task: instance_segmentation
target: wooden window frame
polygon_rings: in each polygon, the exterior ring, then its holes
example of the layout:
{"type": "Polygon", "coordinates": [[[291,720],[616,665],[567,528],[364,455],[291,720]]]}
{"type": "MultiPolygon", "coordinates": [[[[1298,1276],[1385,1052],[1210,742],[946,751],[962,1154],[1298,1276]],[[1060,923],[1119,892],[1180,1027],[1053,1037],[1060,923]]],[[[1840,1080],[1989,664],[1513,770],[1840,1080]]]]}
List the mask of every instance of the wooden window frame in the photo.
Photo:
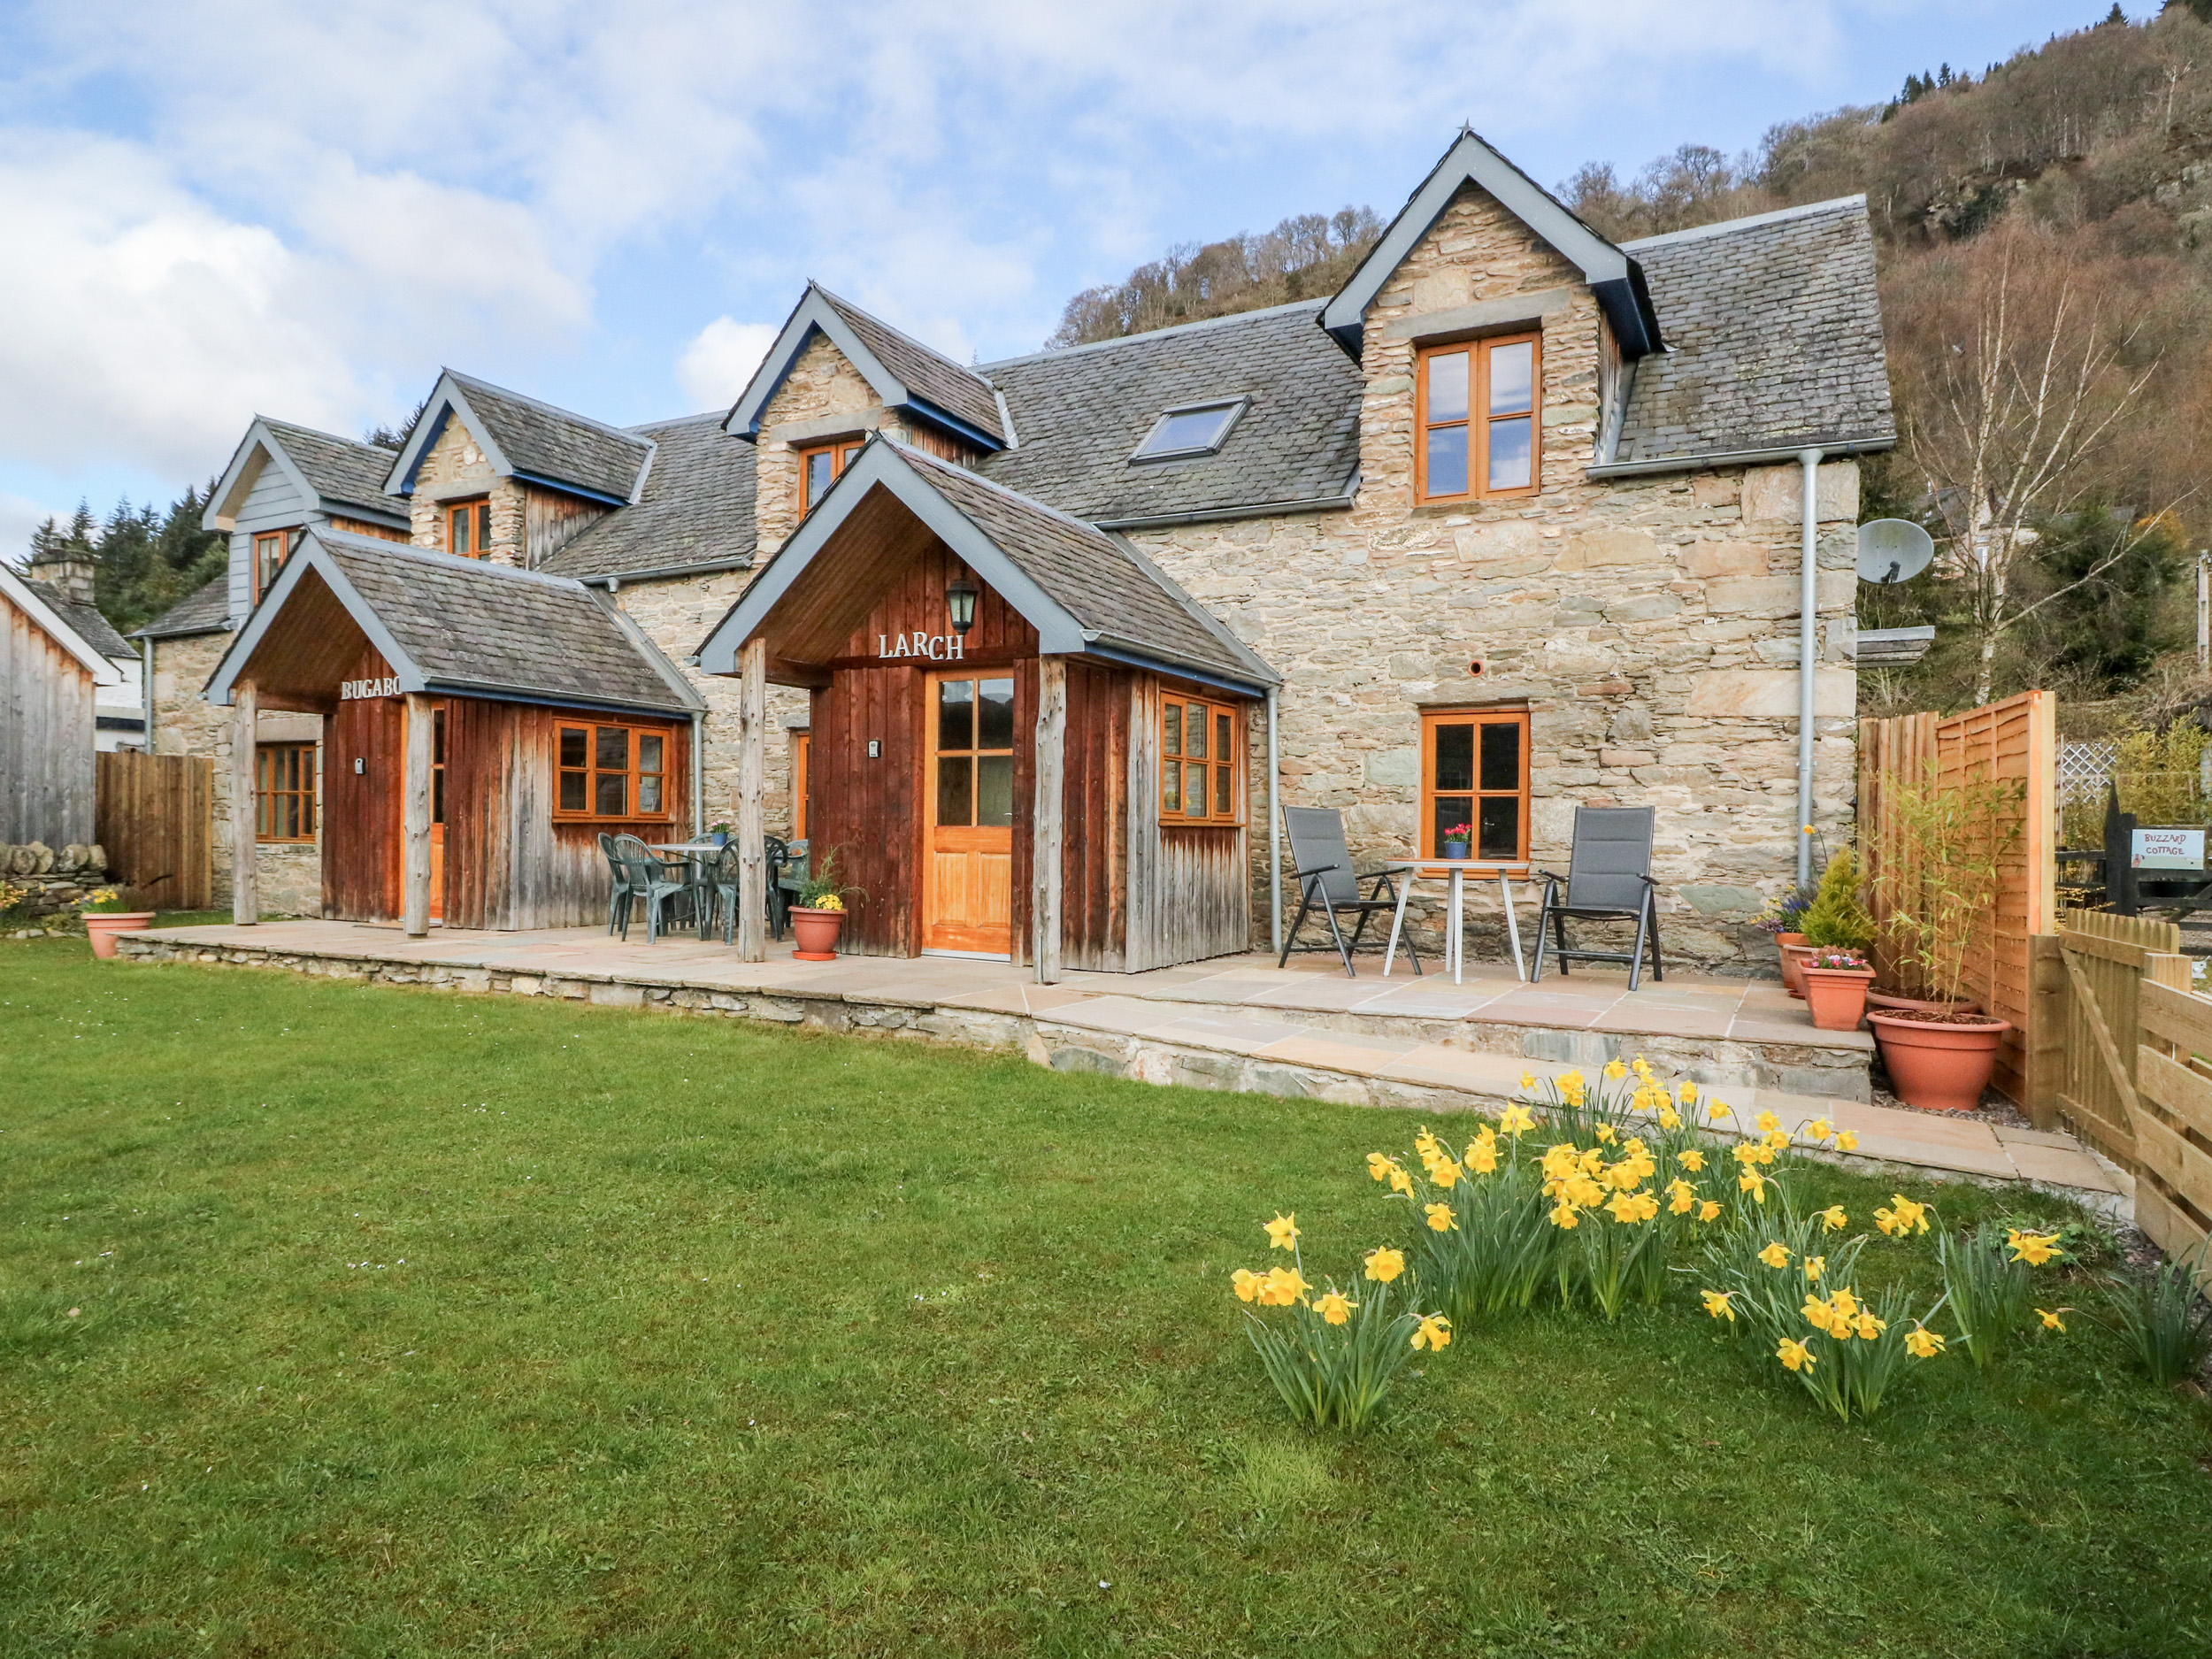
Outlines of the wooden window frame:
{"type": "Polygon", "coordinates": [[[680,772],[676,727],[657,724],[638,724],[618,719],[562,720],[557,722],[555,734],[555,821],[578,823],[664,823],[674,820],[680,772]],[[620,772],[597,764],[599,733],[618,729],[626,733],[626,766],[620,772]],[[625,778],[624,812],[608,815],[596,810],[597,780],[602,775],[625,778]],[[662,769],[657,773],[642,771],[638,764],[641,736],[657,736],[663,740],[662,769]],[[584,734],[586,764],[580,768],[562,764],[561,739],[572,731],[584,734]],[[585,780],[585,810],[561,807],[561,786],[566,775],[580,774],[585,780]],[[641,778],[657,775],[661,780],[662,809],[654,811],[638,810],[641,778]]]}
{"type": "Polygon", "coordinates": [[[1530,710],[1523,706],[1422,710],[1420,738],[1420,788],[1417,829],[1420,858],[1441,857],[1436,833],[1435,732],[1444,726],[1516,726],[1520,732],[1517,790],[1481,788],[1479,734],[1474,743],[1474,788],[1441,792],[1454,798],[1464,794],[1470,798],[1471,857],[1481,858],[1479,838],[1479,802],[1486,797],[1514,797],[1519,802],[1518,841],[1515,857],[1487,861],[1525,871],[1532,856],[1530,710]]]}
{"type": "Polygon", "coordinates": [[[830,482],[832,486],[864,446],[866,439],[863,436],[842,438],[826,442],[808,443],[795,449],[798,465],[797,486],[798,508],[803,516],[814,503],[807,498],[807,481],[810,460],[814,457],[826,454],[832,457],[830,482]]]}
{"type": "Polygon", "coordinates": [[[317,840],[318,744],[311,741],[272,741],[255,745],[255,791],[256,842],[263,844],[311,844],[317,840]],[[288,783],[281,781],[285,770],[280,758],[288,755],[294,759],[288,783]],[[297,833],[278,833],[276,826],[288,816],[297,833]],[[280,802],[292,803],[288,815],[277,810],[280,802]]]}
{"type": "Polygon", "coordinates": [[[1541,488],[1543,381],[1543,340],[1540,330],[1425,344],[1418,349],[1415,382],[1415,422],[1413,447],[1416,501],[1422,503],[1524,498],[1536,495],[1541,488]],[[1459,495],[1431,495],[1427,479],[1429,379],[1432,359],[1462,351],[1470,357],[1469,413],[1463,420],[1435,423],[1439,429],[1463,427],[1469,432],[1468,489],[1459,495]],[[1489,415],[1490,356],[1496,349],[1525,343],[1532,345],[1531,407],[1526,414],[1489,415]],[[1531,430],[1530,483],[1524,487],[1495,490],[1489,489],[1489,429],[1495,421],[1528,419],[1531,430]]]}
{"type": "Polygon", "coordinates": [[[253,532],[250,541],[250,580],[252,603],[257,605],[274,581],[290,555],[293,532],[288,529],[253,532]],[[265,566],[264,547],[273,543],[274,547],[273,559],[265,566]]]}
{"type": "Polygon", "coordinates": [[[1163,694],[1157,728],[1161,769],[1155,803],[1163,826],[1211,827],[1241,827],[1246,822],[1247,747],[1244,705],[1233,701],[1178,692],[1163,694]],[[1207,811],[1194,815],[1187,810],[1188,767],[1204,766],[1208,791],[1207,811]],[[1203,709],[1208,732],[1205,754],[1194,757],[1186,752],[1190,709],[1203,709]],[[1218,772],[1230,772],[1230,809],[1220,812],[1218,772]],[[1228,718],[1230,751],[1225,757],[1218,756],[1220,716],[1228,718]],[[1175,713],[1171,743],[1170,712],[1175,713]]]}
{"type": "Polygon", "coordinates": [[[442,503],[441,506],[444,550],[452,556],[480,560],[486,557],[490,539],[490,499],[488,495],[442,503]],[[457,515],[472,514],[472,549],[465,552],[457,551],[454,546],[454,529],[457,515]]]}

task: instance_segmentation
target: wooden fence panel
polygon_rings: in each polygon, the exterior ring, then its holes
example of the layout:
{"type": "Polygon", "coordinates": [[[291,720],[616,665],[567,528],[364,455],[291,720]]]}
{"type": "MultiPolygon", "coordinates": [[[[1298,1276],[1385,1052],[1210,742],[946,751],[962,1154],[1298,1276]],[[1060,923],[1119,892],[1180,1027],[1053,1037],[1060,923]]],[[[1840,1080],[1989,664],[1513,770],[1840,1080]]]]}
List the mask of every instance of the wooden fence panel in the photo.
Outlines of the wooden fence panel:
{"type": "Polygon", "coordinates": [[[2212,999],[2193,994],[2182,984],[2146,982],[2141,988],[2137,1068],[2139,1085],[2133,1101],[2137,1224],[2170,1259],[2193,1259],[2200,1288],[2212,1295],[2212,1263],[2204,1248],[2212,1233],[2212,999]]]}
{"type": "MultiPolygon", "coordinates": [[[[1987,779],[2018,782],[2019,834],[2001,866],[1996,902],[1974,935],[1966,960],[1967,982],[1986,1011],[2013,1023],[1993,1067],[1993,1084],[2016,1102],[2030,1102],[2039,1091],[2031,1086],[2037,1012],[2033,939],[2055,926],[2057,821],[2055,703],[2051,694],[2038,690],[1950,717],[1921,714],[1861,721],[1858,819],[1859,848],[1870,890],[1876,872],[1894,868],[1903,856],[1902,834],[1890,803],[1894,785],[1916,780],[1932,763],[1941,783],[1960,783],[1987,779]]],[[[1886,926],[1892,907],[1884,893],[1875,892],[1871,909],[1885,932],[1876,946],[1876,964],[1888,979],[1895,964],[1886,926]]],[[[1903,879],[1908,890],[1916,873],[1907,870],[1903,879]]]]}
{"type": "Polygon", "coordinates": [[[2134,1101],[2142,987],[2146,980],[2187,983],[2187,961],[2179,956],[2179,928],[2172,923],[2094,911],[2069,911],[2058,936],[2067,978],[2056,1105],[2067,1123],[2116,1162],[2131,1168],[2137,1160],[2134,1101]]]}
{"type": "Polygon", "coordinates": [[[207,909],[212,902],[212,838],[213,762],[202,757],[113,750],[97,755],[96,838],[106,852],[111,879],[147,894],[159,909],[207,909]]]}

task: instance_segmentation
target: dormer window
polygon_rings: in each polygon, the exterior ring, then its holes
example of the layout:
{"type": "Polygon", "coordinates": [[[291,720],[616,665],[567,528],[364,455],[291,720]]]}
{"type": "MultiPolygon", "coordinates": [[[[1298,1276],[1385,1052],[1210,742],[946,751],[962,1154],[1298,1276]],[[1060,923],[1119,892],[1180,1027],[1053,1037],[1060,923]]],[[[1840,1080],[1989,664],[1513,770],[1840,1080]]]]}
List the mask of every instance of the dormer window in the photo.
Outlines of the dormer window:
{"type": "Polygon", "coordinates": [[[1534,493],[1539,460],[1535,403],[1540,379],[1540,341],[1535,334],[1429,347],[1421,353],[1417,384],[1417,497],[1422,501],[1455,501],[1534,493]]]}
{"type": "Polygon", "coordinates": [[[491,540],[489,498],[480,497],[446,504],[447,551],[459,557],[483,558],[491,540]]]}
{"type": "Polygon", "coordinates": [[[286,530],[255,533],[252,542],[252,584],[253,602],[257,604],[273,583],[290,549],[291,533],[286,530]]]}
{"type": "Polygon", "coordinates": [[[1155,461],[1208,455],[1217,452],[1249,400],[1241,398],[1174,407],[1163,412],[1130,458],[1133,461],[1155,461]]]}
{"type": "Polygon", "coordinates": [[[802,487],[802,511],[810,509],[858,454],[864,444],[864,439],[852,438],[799,449],[802,487]]]}

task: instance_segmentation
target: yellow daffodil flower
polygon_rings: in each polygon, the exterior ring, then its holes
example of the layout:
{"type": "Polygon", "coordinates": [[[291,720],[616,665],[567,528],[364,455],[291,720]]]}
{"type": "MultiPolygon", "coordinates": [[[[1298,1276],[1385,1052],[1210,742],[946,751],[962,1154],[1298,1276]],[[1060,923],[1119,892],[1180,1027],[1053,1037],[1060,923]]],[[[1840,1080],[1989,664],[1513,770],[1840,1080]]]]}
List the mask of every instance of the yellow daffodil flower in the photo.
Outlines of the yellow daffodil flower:
{"type": "Polygon", "coordinates": [[[1878,1227],[1887,1235],[1901,1238],[1915,1231],[1924,1234],[1929,1231],[1926,1205],[1909,1200],[1903,1195],[1893,1194],[1893,1208],[1878,1208],[1875,1213],[1878,1227]]]}
{"type": "Polygon", "coordinates": [[[2014,1252],[2014,1259],[2023,1261],[2032,1266],[2043,1265],[2060,1253],[2058,1234],[2030,1233],[2016,1229],[2008,1232],[2008,1243],[2014,1252]]]}
{"type": "Polygon", "coordinates": [[[1694,1148],[1680,1152],[1678,1160],[1682,1167],[1694,1172],[1703,1171],[1705,1160],[1702,1152],[1694,1148]]]}
{"type": "Polygon", "coordinates": [[[1767,1179],[1755,1171],[1747,1170],[1738,1177],[1739,1190],[1751,1194],[1756,1202],[1763,1205],[1766,1202],[1767,1179]]]}
{"type": "Polygon", "coordinates": [[[1748,1167],[1759,1162],[1763,1149],[1756,1142],[1742,1141],[1731,1148],[1731,1156],[1742,1165],[1748,1167]]]}
{"type": "Polygon", "coordinates": [[[1804,1259],[1802,1265],[1803,1272],[1808,1283],[1817,1283],[1824,1271],[1824,1256],[1815,1256],[1804,1259]]]}
{"type": "Polygon", "coordinates": [[[1848,1217],[1841,1205],[1833,1205],[1818,1213],[1826,1231],[1840,1231],[1847,1225],[1848,1217]]]}
{"type": "Polygon", "coordinates": [[[1847,1334],[1841,1317],[1829,1301],[1809,1294],[1801,1308],[1802,1316],[1816,1330],[1837,1336],[1847,1334]]]}
{"type": "Polygon", "coordinates": [[[1535,1125],[1532,1112],[1525,1106],[1516,1103],[1508,1105],[1501,1115],[1499,1128],[1501,1133],[1517,1135],[1533,1129],[1535,1125]]]}
{"type": "Polygon", "coordinates": [[[1271,1248],[1288,1250],[1293,1248],[1301,1233],[1294,1224],[1294,1214],[1288,1216],[1279,1215],[1263,1225],[1271,1248]]]}
{"type": "Polygon", "coordinates": [[[1561,1192],[1565,1201],[1581,1208],[1588,1208],[1599,1204],[1604,1197],[1604,1187],[1589,1175],[1578,1173],[1561,1183],[1561,1192]]]}
{"type": "Polygon", "coordinates": [[[1494,1142],[1481,1141],[1470,1144],[1465,1158],[1466,1167],[1473,1173],[1487,1175],[1494,1171],[1497,1164],[1497,1152],[1494,1142]]]}
{"type": "Polygon", "coordinates": [[[1708,1117],[1712,1121],[1717,1122],[1729,1115],[1729,1110],[1720,1102],[1716,1101],[1709,1103],[1708,1110],[1708,1117]]]}
{"type": "Polygon", "coordinates": [[[1784,1338],[1778,1343],[1776,1356],[1788,1370],[1793,1372],[1811,1369],[1817,1361],[1803,1342],[1784,1338]]]}
{"type": "Polygon", "coordinates": [[[1851,1324],[1851,1327],[1862,1340],[1873,1340],[1886,1328],[1886,1323],[1870,1313],[1863,1310],[1851,1324]]]}
{"type": "Polygon", "coordinates": [[[1758,1253],[1757,1259],[1769,1267],[1778,1271],[1786,1267],[1790,1260],[1790,1252],[1778,1241],[1771,1241],[1758,1253]]]}
{"type": "Polygon", "coordinates": [[[1553,1180],[1562,1179],[1580,1168],[1580,1156],[1578,1148],[1568,1143],[1560,1143],[1550,1148],[1544,1154],[1541,1162],[1542,1172],[1547,1179],[1553,1180]]]}
{"type": "Polygon", "coordinates": [[[1386,1181],[1394,1164],[1394,1161],[1386,1155],[1378,1152],[1367,1154],[1367,1164],[1371,1179],[1379,1183],[1386,1181]]]}
{"type": "Polygon", "coordinates": [[[1681,1117],[1669,1105],[1661,1108],[1657,1115],[1657,1120],[1663,1128],[1670,1131],[1677,1129],[1681,1125],[1681,1117]]]}
{"type": "Polygon", "coordinates": [[[1549,1219],[1553,1225],[1563,1229],[1571,1230],[1578,1225],[1579,1214],[1575,1209],[1563,1200],[1549,1212],[1549,1219]]]}
{"type": "Polygon", "coordinates": [[[1258,1294],[1258,1300],[1263,1305],[1286,1307],[1295,1304],[1310,1286],[1295,1269],[1278,1268],[1270,1271],[1258,1294]]]}
{"type": "Polygon", "coordinates": [[[1852,1289],[1847,1286],[1833,1291],[1831,1298],[1838,1312],[1847,1318],[1855,1317],[1860,1310],[1860,1304],[1852,1289]]]}
{"type": "Polygon", "coordinates": [[[1376,1282],[1388,1284],[1398,1279],[1404,1271],[1405,1258],[1402,1251],[1388,1247],[1381,1247],[1369,1253],[1364,1259],[1365,1277],[1376,1282]]]}
{"type": "Polygon", "coordinates": [[[1731,1300],[1732,1294],[1705,1289],[1701,1294],[1704,1309],[1712,1318],[1724,1317],[1733,1324],[1736,1317],[1731,1300]]]}
{"type": "Polygon", "coordinates": [[[1905,1345],[1909,1354],[1917,1358],[1933,1357],[1944,1352],[1946,1338],[1916,1324],[1916,1328],[1905,1335],[1905,1345]]]}
{"type": "Polygon", "coordinates": [[[1232,1285],[1239,1300],[1248,1303],[1254,1302],[1263,1282],[1262,1277],[1248,1269],[1240,1268],[1232,1274],[1232,1285]]]}
{"type": "Polygon", "coordinates": [[[1694,1103],[1699,1098],[1699,1092],[1696,1085],[1693,1081],[1686,1080],[1679,1087],[1678,1098],[1681,1104],[1686,1105],[1694,1103]]]}
{"type": "Polygon", "coordinates": [[[1695,1189],[1686,1181],[1678,1178],[1667,1185],[1666,1190],[1670,1195],[1669,1210],[1671,1213],[1679,1215],[1691,1213],[1695,1207],[1695,1189]]]}
{"type": "Polygon", "coordinates": [[[1778,1128],[1778,1120],[1771,1111],[1763,1110],[1755,1119],[1755,1127],[1763,1133],[1771,1132],[1778,1128]]]}
{"type": "Polygon", "coordinates": [[[1717,1201],[1708,1200],[1701,1202],[1698,1214],[1698,1218],[1701,1222],[1709,1223],[1717,1218],[1721,1213],[1722,1206],[1717,1201]]]}
{"type": "Polygon", "coordinates": [[[1823,1141],[1826,1141],[1833,1132],[1833,1126],[1827,1118],[1816,1118],[1807,1127],[1807,1133],[1812,1140],[1823,1141]]]}
{"type": "Polygon", "coordinates": [[[1835,1137],[1836,1148],[1846,1153],[1855,1150],[1858,1143],[1858,1137],[1855,1132],[1847,1131],[1840,1131],[1835,1137]]]}
{"type": "Polygon", "coordinates": [[[1402,1168],[1394,1166],[1389,1178],[1390,1185],[1394,1193],[1410,1195],[1413,1190],[1412,1179],[1409,1172],[1402,1168]]]}
{"type": "Polygon", "coordinates": [[[1449,1320],[1440,1314],[1432,1314],[1422,1318],[1418,1327],[1411,1339],[1411,1346],[1417,1350],[1425,1348],[1438,1352],[1449,1344],[1451,1338],[1449,1320]]]}
{"type": "Polygon", "coordinates": [[[1464,1172],[1461,1166],[1454,1160],[1441,1159],[1430,1167],[1428,1172],[1434,1185],[1448,1191],[1455,1186],[1464,1172]]]}
{"type": "Polygon", "coordinates": [[[1523,1091],[1533,1091],[1537,1086],[1537,1079],[1532,1072],[1525,1070],[1521,1075],[1519,1085],[1523,1091]]]}
{"type": "Polygon", "coordinates": [[[1607,1064],[1604,1069],[1604,1075],[1609,1080],[1618,1081],[1625,1078],[1627,1067],[1617,1058],[1607,1064]]]}
{"type": "Polygon", "coordinates": [[[1358,1304],[1348,1300],[1333,1289],[1314,1302],[1314,1309],[1330,1325],[1341,1325],[1348,1322],[1351,1312],[1358,1304]]]}
{"type": "Polygon", "coordinates": [[[1433,1231],[1440,1233],[1455,1229],[1456,1225],[1451,1206],[1446,1203],[1432,1203],[1426,1206],[1425,1211],[1427,1225],[1433,1231]]]}
{"type": "Polygon", "coordinates": [[[1594,1131],[1595,1138],[1600,1142],[1613,1142],[1617,1138],[1616,1132],[1609,1124],[1599,1124],[1594,1131]]]}
{"type": "MultiPolygon", "coordinates": [[[[1762,1148],[1770,1154],[1787,1148],[1791,1139],[1788,1132],[1778,1128],[1768,1133],[1763,1137],[1762,1148]]],[[[1770,1156],[1761,1161],[1770,1164],[1773,1159],[1770,1156]]]]}
{"type": "Polygon", "coordinates": [[[2035,1309],[2045,1328],[2062,1333],[2066,1330],[2066,1325],[2060,1316],[2071,1309],[2062,1309],[2055,1311],[2039,1308],[2035,1309]]]}

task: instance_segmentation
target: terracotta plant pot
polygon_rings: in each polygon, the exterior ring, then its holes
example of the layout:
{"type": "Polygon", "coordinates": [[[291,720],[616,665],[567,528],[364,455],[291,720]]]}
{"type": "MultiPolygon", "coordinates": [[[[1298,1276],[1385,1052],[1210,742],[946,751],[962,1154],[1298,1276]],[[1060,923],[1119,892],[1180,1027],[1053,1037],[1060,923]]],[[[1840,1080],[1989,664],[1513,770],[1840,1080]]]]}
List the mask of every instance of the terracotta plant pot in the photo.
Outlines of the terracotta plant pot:
{"type": "Polygon", "coordinates": [[[1802,998],[1805,995],[1802,968],[1804,961],[1818,949],[1807,943],[1803,934],[1786,933],[1776,935],[1781,963],[1781,972],[1785,987],[1792,996],[1802,998]]]}
{"type": "Polygon", "coordinates": [[[830,961],[835,959],[837,941],[846,915],[845,911],[795,907],[788,912],[793,925],[796,948],[793,953],[796,959],[809,961],[830,961]]]}
{"type": "Polygon", "coordinates": [[[1866,1000],[1869,1009],[1886,1011],[1939,1012],[1945,1013],[1978,1013],[1981,1005],[1970,1000],[1952,1002],[1917,999],[1897,994],[1870,990],[1866,1000]]]}
{"type": "Polygon", "coordinates": [[[154,912],[102,912],[84,914],[83,918],[93,953],[96,958],[111,959],[117,955],[115,933],[139,930],[149,926],[155,918],[154,912]]]}
{"type": "Polygon", "coordinates": [[[1868,1014],[1895,1090],[1907,1103],[1924,1110],[1963,1111],[1976,1109],[1991,1073],[1997,1048],[2011,1024],[2001,1019],[1978,1019],[1970,1024],[1931,1021],[1878,1011],[1868,1014]]]}
{"type": "Polygon", "coordinates": [[[1875,974],[1871,969],[1823,968],[1808,964],[1801,970],[1813,1025],[1817,1029],[1830,1031],[1856,1031],[1865,1013],[1868,992],[1875,974]]]}

